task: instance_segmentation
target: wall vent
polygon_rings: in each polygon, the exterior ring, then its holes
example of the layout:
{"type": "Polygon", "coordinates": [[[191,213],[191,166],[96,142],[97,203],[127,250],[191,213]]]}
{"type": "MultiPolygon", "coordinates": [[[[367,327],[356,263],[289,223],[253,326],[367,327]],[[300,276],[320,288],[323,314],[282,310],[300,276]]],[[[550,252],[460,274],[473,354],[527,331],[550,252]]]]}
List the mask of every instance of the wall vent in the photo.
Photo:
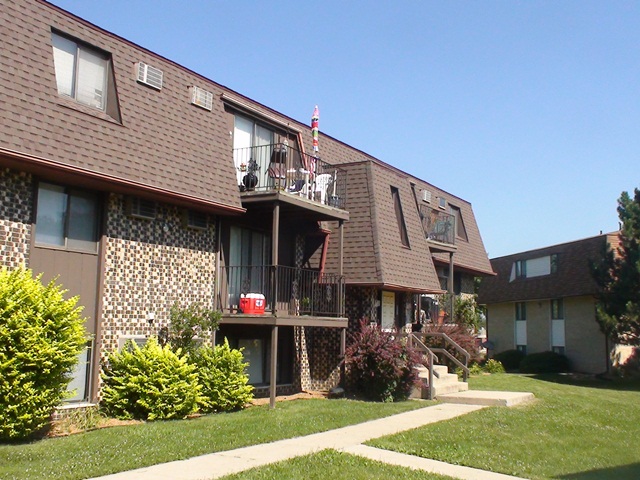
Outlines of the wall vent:
{"type": "Polygon", "coordinates": [[[183,214],[183,222],[184,226],[195,229],[206,230],[208,225],[208,219],[207,214],[197,211],[189,210],[185,210],[183,214]]]}
{"type": "Polygon", "coordinates": [[[200,88],[195,86],[191,87],[191,103],[207,110],[211,112],[213,105],[213,93],[200,88]]]}
{"type": "Polygon", "coordinates": [[[422,200],[425,202],[430,203],[431,201],[431,192],[427,190],[422,190],[422,200]]]}
{"type": "Polygon", "coordinates": [[[159,69],[146,64],[140,61],[137,65],[137,80],[138,82],[149,86],[157,90],[161,90],[163,83],[163,72],[159,69]]]}
{"type": "Polygon", "coordinates": [[[156,209],[157,211],[156,203],[152,201],[135,197],[129,197],[127,201],[126,207],[127,213],[129,216],[146,219],[151,219],[151,220],[156,218],[156,209]]]}

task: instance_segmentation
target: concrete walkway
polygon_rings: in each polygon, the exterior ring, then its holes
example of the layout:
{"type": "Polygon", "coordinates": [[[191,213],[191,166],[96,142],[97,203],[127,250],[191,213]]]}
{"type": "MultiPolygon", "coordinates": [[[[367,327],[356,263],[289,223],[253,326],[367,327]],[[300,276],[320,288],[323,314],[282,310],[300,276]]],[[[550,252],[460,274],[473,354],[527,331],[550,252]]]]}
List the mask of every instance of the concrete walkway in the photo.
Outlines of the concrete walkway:
{"type": "MultiPolygon", "coordinates": [[[[214,479],[260,466],[318,452],[325,449],[334,449],[388,463],[450,476],[455,478],[479,480],[497,480],[516,479],[516,477],[448,464],[441,462],[364,446],[363,443],[369,440],[449,419],[485,408],[490,394],[482,392],[483,404],[477,405],[462,403],[444,403],[350,426],[315,434],[199,456],[185,460],[171,462],[100,477],[99,480],[203,480],[214,479]]],[[[521,402],[516,401],[513,395],[509,396],[511,404],[530,401],[533,395],[520,396],[521,402]]],[[[506,392],[492,392],[498,405],[506,392]]]]}

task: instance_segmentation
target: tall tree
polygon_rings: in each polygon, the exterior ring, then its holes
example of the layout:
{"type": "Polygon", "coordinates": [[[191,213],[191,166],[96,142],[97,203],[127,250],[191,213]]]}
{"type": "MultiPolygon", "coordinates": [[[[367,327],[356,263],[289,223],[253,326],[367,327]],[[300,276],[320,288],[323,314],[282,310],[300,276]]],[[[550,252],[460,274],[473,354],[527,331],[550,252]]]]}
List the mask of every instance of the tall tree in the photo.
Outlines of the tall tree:
{"type": "Polygon", "coordinates": [[[640,345],[640,191],[636,187],[633,198],[626,192],[622,193],[618,201],[618,213],[621,225],[620,238],[620,243],[615,252],[607,246],[602,258],[592,264],[592,273],[600,288],[600,293],[597,300],[596,317],[602,331],[617,343],[632,345],[640,345]]]}

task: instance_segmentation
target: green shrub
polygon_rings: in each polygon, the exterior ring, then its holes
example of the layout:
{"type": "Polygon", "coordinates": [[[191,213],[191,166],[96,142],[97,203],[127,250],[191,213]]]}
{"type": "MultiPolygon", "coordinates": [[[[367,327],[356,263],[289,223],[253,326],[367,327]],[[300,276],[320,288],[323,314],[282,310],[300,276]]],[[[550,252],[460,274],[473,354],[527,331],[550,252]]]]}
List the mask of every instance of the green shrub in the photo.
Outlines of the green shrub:
{"type": "Polygon", "coordinates": [[[407,399],[419,380],[417,371],[413,367],[421,363],[422,359],[419,353],[397,337],[394,333],[383,331],[378,325],[371,326],[367,321],[362,321],[360,325],[360,331],[352,335],[350,344],[346,351],[345,361],[348,368],[351,383],[357,393],[368,399],[378,401],[395,401],[407,399]]]}
{"type": "Polygon", "coordinates": [[[14,439],[25,438],[46,425],[53,410],[67,395],[66,389],[70,380],[70,373],[76,365],[78,356],[87,342],[84,320],[81,316],[81,308],[77,306],[77,296],[66,301],[63,297],[64,291],[53,282],[43,286],[40,275],[34,279],[30,270],[21,268],[10,271],[4,267],[0,271],[0,439],[14,439]]]}
{"type": "Polygon", "coordinates": [[[169,345],[161,347],[155,338],[151,338],[142,348],[130,341],[120,352],[114,352],[108,355],[107,364],[103,367],[102,378],[104,383],[102,391],[102,405],[107,413],[118,418],[155,420],[160,419],[183,418],[197,411],[198,403],[202,401],[195,365],[188,363],[188,356],[182,355],[180,350],[174,352],[169,345]]]}
{"type": "Polygon", "coordinates": [[[205,413],[235,410],[243,408],[253,397],[252,393],[253,387],[248,384],[249,378],[245,370],[248,364],[244,362],[242,351],[230,348],[226,338],[224,344],[213,347],[203,346],[195,351],[190,357],[189,361],[197,367],[197,373],[202,389],[201,411],[205,413]]]}
{"type": "Polygon", "coordinates": [[[570,371],[570,363],[567,357],[551,351],[545,351],[547,352],[534,353],[526,356],[522,361],[519,368],[521,373],[557,373],[570,371]]]}
{"type": "Polygon", "coordinates": [[[512,350],[506,350],[501,352],[494,355],[493,358],[501,363],[506,371],[518,371],[521,362],[525,356],[523,352],[514,349],[512,350]]]}
{"type": "Polygon", "coordinates": [[[483,368],[484,371],[488,373],[505,373],[505,369],[501,362],[495,359],[489,359],[486,363],[483,368]]]}

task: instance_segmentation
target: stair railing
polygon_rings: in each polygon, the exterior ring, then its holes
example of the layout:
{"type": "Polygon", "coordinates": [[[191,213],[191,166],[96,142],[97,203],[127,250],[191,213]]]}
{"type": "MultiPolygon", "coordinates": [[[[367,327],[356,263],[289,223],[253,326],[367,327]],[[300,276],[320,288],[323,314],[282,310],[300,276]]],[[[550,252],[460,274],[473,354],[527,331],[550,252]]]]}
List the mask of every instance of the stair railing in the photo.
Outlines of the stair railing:
{"type": "MultiPolygon", "coordinates": [[[[412,333],[412,336],[419,340],[429,337],[442,338],[444,345],[442,348],[429,347],[429,352],[441,354],[447,358],[463,371],[463,381],[467,383],[470,372],[468,366],[470,359],[470,354],[452,339],[445,332],[421,332],[417,333],[412,333]],[[449,352],[445,346],[449,345],[457,351],[464,358],[464,362],[449,352]]],[[[423,341],[421,341],[422,345],[426,348],[426,346],[423,341]]]]}
{"type": "Polygon", "coordinates": [[[419,337],[414,334],[416,333],[410,333],[408,336],[409,345],[417,349],[422,351],[427,354],[429,358],[428,363],[428,372],[429,370],[428,383],[429,387],[428,394],[428,400],[433,400],[433,377],[435,372],[436,376],[438,374],[434,371],[433,366],[438,357],[435,354],[419,337]]]}

